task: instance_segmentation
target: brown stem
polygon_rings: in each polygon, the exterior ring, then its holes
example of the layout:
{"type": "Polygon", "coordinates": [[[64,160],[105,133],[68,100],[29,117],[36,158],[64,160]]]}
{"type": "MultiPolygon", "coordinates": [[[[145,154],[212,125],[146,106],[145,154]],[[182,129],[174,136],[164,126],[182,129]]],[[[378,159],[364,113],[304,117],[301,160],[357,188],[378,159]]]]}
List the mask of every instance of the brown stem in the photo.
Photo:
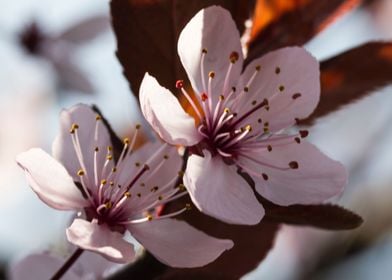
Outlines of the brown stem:
{"type": "Polygon", "coordinates": [[[50,280],[59,280],[68,270],[75,262],[80,256],[83,252],[84,250],[80,248],[78,248],[68,259],[58,271],[54,274],[50,280]]]}

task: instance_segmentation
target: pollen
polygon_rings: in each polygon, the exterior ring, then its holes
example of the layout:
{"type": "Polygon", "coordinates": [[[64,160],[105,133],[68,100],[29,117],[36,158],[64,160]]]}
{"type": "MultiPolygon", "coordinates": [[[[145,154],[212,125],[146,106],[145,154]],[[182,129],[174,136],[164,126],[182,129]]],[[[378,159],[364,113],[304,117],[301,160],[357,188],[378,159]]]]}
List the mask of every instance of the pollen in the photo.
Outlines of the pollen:
{"type": "Polygon", "coordinates": [[[113,147],[112,146],[108,146],[107,149],[109,152],[113,150],[113,147]]]}
{"type": "Polygon", "coordinates": [[[238,61],[239,57],[239,56],[238,52],[234,51],[230,54],[230,62],[234,64],[234,63],[238,61]]]}
{"type": "Polygon", "coordinates": [[[106,179],[102,179],[101,181],[101,185],[105,185],[107,182],[107,180],[106,179]]]}
{"type": "Polygon", "coordinates": [[[210,78],[214,78],[215,76],[215,72],[214,71],[210,71],[208,74],[208,75],[210,78]]]}
{"type": "Polygon", "coordinates": [[[129,138],[124,138],[123,141],[124,144],[128,145],[130,142],[129,138]]]}
{"type": "Polygon", "coordinates": [[[149,214],[149,215],[146,216],[148,220],[148,221],[152,221],[153,220],[153,216],[149,214]]]}
{"type": "Polygon", "coordinates": [[[102,117],[101,116],[97,114],[96,117],[96,121],[98,121],[102,119],[102,117]]]}
{"type": "Polygon", "coordinates": [[[112,161],[113,157],[110,153],[109,155],[107,155],[106,159],[110,161],[111,159],[112,161]]]}
{"type": "Polygon", "coordinates": [[[124,195],[126,198],[130,198],[131,197],[131,193],[127,192],[125,192],[124,195]]]}
{"type": "Polygon", "coordinates": [[[114,168],[113,166],[112,171],[114,174],[117,170],[117,168],[115,167],[114,168]]]}
{"type": "Polygon", "coordinates": [[[224,111],[225,113],[229,113],[230,111],[230,109],[229,108],[225,108],[224,111]]]}
{"type": "Polygon", "coordinates": [[[183,88],[184,84],[184,81],[182,80],[177,80],[175,85],[177,89],[183,88]]]}
{"type": "Polygon", "coordinates": [[[295,137],[294,139],[296,143],[300,144],[301,143],[301,139],[299,137],[295,137]]]}
{"type": "Polygon", "coordinates": [[[77,175],[79,176],[83,176],[85,173],[83,169],[79,169],[81,170],[78,170],[77,175]]]}
{"type": "Polygon", "coordinates": [[[298,169],[299,167],[299,165],[297,161],[293,161],[289,162],[289,167],[292,169],[298,169]]]}
{"type": "Polygon", "coordinates": [[[248,124],[247,126],[246,124],[245,130],[249,132],[253,131],[252,130],[252,126],[248,124]]]}
{"type": "Polygon", "coordinates": [[[68,131],[72,134],[76,133],[75,132],[79,127],[79,125],[75,123],[74,122],[71,126],[70,130],[68,131]]]}
{"type": "Polygon", "coordinates": [[[109,183],[112,188],[114,186],[114,182],[113,181],[109,181],[111,182],[109,183]]]}
{"type": "Polygon", "coordinates": [[[112,202],[111,201],[107,201],[109,202],[105,203],[105,208],[110,209],[112,208],[112,202]]]}
{"type": "Polygon", "coordinates": [[[220,101],[222,101],[226,98],[222,95],[220,95],[219,98],[220,101]]]}

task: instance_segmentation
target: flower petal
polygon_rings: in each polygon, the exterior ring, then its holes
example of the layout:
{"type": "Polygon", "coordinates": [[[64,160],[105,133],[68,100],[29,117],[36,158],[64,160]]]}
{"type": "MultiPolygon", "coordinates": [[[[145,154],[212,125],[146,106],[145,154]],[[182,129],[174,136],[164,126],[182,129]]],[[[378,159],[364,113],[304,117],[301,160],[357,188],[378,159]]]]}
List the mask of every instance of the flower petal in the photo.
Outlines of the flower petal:
{"type": "Polygon", "coordinates": [[[347,175],[344,166],[340,163],[331,159],[318,150],[315,146],[305,141],[301,141],[301,144],[294,143],[286,145],[273,147],[271,152],[266,151],[262,152],[254,152],[248,155],[267,164],[264,165],[255,163],[246,158],[240,158],[238,163],[260,173],[259,177],[251,173],[255,179],[256,189],[262,196],[279,205],[285,206],[295,204],[312,204],[325,202],[328,199],[341,193],[347,180],[347,175]],[[279,167],[274,169],[272,166],[279,167]]]}
{"type": "Polygon", "coordinates": [[[264,99],[268,99],[269,109],[262,108],[252,115],[253,122],[248,118],[245,124],[257,124],[257,120],[261,118],[263,126],[268,121],[270,131],[274,132],[293,125],[296,118],[301,119],[305,118],[311,114],[319,102],[320,94],[320,78],[319,65],[316,59],[304,49],[299,47],[288,47],[271,52],[260,58],[253,61],[246,68],[240,79],[238,86],[239,91],[244,88],[253,74],[256,73],[256,67],[261,66],[253,81],[249,86],[248,92],[242,92],[240,111],[245,112],[254,107],[254,101],[261,103],[264,99]]]}
{"type": "MultiPolygon", "coordinates": [[[[82,167],[77,157],[70,133],[70,129],[73,123],[79,126],[77,133],[79,139],[82,157],[86,169],[85,172],[89,180],[94,181],[94,149],[98,146],[99,150],[97,154],[97,170],[102,170],[107,154],[107,147],[111,145],[110,135],[104,124],[96,119],[97,115],[88,105],[83,104],[79,104],[68,109],[64,109],[60,115],[60,123],[61,125],[60,132],[53,143],[52,151],[55,158],[62,162],[75,181],[79,181],[80,179],[77,173],[82,167]],[[97,134],[95,135],[96,129],[97,127],[97,134]]],[[[112,167],[112,162],[109,162],[108,169],[112,167]]],[[[92,181],[88,186],[93,186],[92,181]]]]}
{"type": "Polygon", "coordinates": [[[239,32],[229,12],[221,7],[217,6],[212,6],[198,12],[189,22],[182,31],[179,37],[178,44],[178,52],[182,63],[192,84],[192,87],[200,93],[207,92],[207,87],[210,71],[216,72],[211,87],[215,103],[219,95],[224,94],[228,94],[222,92],[226,74],[231,63],[229,58],[234,52],[238,59],[232,66],[231,74],[227,84],[229,90],[234,86],[242,70],[243,58],[239,32]],[[202,58],[205,54],[203,74],[201,67],[202,58]],[[203,49],[207,50],[206,54],[202,53],[203,49]]]}
{"type": "Polygon", "coordinates": [[[220,157],[212,157],[208,151],[204,151],[205,158],[195,155],[191,155],[188,160],[184,178],[184,183],[188,190],[194,204],[204,213],[231,224],[244,224],[251,225],[259,223],[264,215],[264,209],[256,198],[254,192],[242,178],[236,173],[236,167],[225,164],[220,157]]]}
{"type": "Polygon", "coordinates": [[[42,150],[37,148],[33,148],[17,156],[16,161],[25,171],[29,184],[33,190],[43,202],[52,207],[59,210],[78,210],[89,204],[87,200],[83,198],[82,194],[75,185],[72,179],[63,166],[48,154],[42,150]]]}
{"type": "Polygon", "coordinates": [[[155,78],[146,73],[141,84],[139,97],[142,112],[145,118],[164,141],[173,145],[179,145],[192,146],[200,141],[201,137],[196,128],[194,119],[184,111],[180,104],[173,94],[167,89],[161,86],[155,78]]]}
{"type": "MultiPolygon", "coordinates": [[[[27,256],[13,265],[10,270],[10,278],[13,280],[38,279],[50,279],[64,263],[64,260],[58,257],[52,256],[46,253],[40,254],[32,254],[27,256]]],[[[85,279],[76,273],[75,272],[72,266],[64,275],[61,279],[66,280],[72,280],[85,279]]]]}
{"type": "Polygon", "coordinates": [[[66,231],[68,241],[83,249],[101,254],[102,256],[111,261],[118,263],[126,263],[134,260],[135,256],[133,245],[124,240],[122,234],[112,231],[105,225],[99,225],[95,222],[90,222],[80,219],[75,219],[70,227],[66,231]]]}
{"type": "Polygon", "coordinates": [[[201,231],[194,228],[183,221],[172,219],[162,219],[143,223],[130,225],[128,228],[131,233],[146,249],[162,262],[173,267],[198,267],[203,266],[213,261],[221,255],[226,250],[233,248],[233,241],[225,239],[218,239],[210,236],[201,231]]]}

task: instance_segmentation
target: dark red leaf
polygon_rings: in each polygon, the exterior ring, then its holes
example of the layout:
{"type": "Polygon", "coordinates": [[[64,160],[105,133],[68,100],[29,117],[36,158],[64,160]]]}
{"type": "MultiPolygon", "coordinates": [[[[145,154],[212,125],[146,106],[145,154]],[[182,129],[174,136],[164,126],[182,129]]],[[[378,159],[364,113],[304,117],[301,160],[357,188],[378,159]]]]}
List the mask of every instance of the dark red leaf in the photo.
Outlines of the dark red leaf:
{"type": "MultiPolygon", "coordinates": [[[[185,276],[189,274],[192,280],[198,275],[214,275],[214,279],[238,279],[245,274],[255,269],[259,263],[263,260],[273,245],[274,239],[279,227],[278,222],[263,220],[260,224],[253,226],[248,226],[230,225],[219,221],[211,217],[205,215],[200,212],[193,205],[193,210],[185,212],[180,218],[185,220],[190,224],[203,231],[213,236],[221,238],[227,238],[233,240],[235,245],[231,250],[225,252],[214,262],[204,267],[191,269],[179,269],[169,268],[166,274],[171,275],[172,278],[165,279],[178,279],[179,275],[185,277],[181,279],[188,279],[185,276]]],[[[178,208],[178,204],[186,203],[185,199],[181,202],[176,202],[176,205],[172,205],[174,209],[178,208]]],[[[172,211],[169,205],[166,211],[172,211]]]]}
{"type": "Polygon", "coordinates": [[[236,21],[239,28],[243,30],[244,26],[244,22],[252,8],[253,0],[235,1],[237,0],[186,0],[111,0],[111,11],[114,29],[118,45],[117,55],[123,67],[125,76],[130,83],[133,92],[137,97],[141,79],[147,71],[156,76],[162,85],[175,91],[175,80],[187,78],[179,61],[177,54],[177,39],[182,29],[189,20],[202,8],[212,5],[220,5],[231,11],[236,21]]]}
{"type": "Polygon", "coordinates": [[[362,0],[331,0],[327,1],[313,0],[257,0],[256,9],[254,14],[252,35],[250,39],[249,46],[248,55],[246,63],[272,50],[287,46],[304,44],[335,19],[359,4],[362,0]]]}
{"type": "Polygon", "coordinates": [[[372,42],[355,48],[321,63],[321,95],[320,102],[318,106],[311,116],[302,122],[304,124],[309,124],[316,119],[336,110],[365,96],[379,88],[387,85],[392,82],[392,43],[388,42],[372,42]]]}
{"type": "Polygon", "coordinates": [[[276,205],[267,201],[263,201],[263,205],[266,210],[266,215],[265,219],[269,221],[297,225],[311,226],[314,227],[331,230],[347,230],[359,227],[363,221],[361,217],[354,213],[340,206],[330,204],[320,205],[294,205],[286,207],[276,205]]]}

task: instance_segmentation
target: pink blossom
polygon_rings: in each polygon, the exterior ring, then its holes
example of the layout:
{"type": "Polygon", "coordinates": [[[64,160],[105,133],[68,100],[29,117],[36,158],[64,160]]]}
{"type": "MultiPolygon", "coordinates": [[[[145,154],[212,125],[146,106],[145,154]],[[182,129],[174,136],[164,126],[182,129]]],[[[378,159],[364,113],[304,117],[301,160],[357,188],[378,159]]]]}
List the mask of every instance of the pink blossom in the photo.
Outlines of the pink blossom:
{"type": "Polygon", "coordinates": [[[241,48],[239,33],[228,11],[216,6],[202,10],[194,16],[181,32],[178,43],[178,52],[191,84],[197,100],[193,101],[180,80],[176,85],[196,112],[195,119],[185,112],[178,101],[169,90],[159,85],[156,79],[146,73],[140,88],[140,102],[144,116],[163,140],[170,144],[189,146],[192,154],[189,158],[184,178],[184,182],[195,205],[202,211],[228,223],[245,224],[257,224],[264,215],[264,210],[251,189],[237,173],[238,168],[249,174],[255,182],[255,189],[262,196],[279,205],[304,204],[320,203],[340,193],[346,181],[346,172],[341,164],[329,158],[308,142],[302,139],[308,135],[307,131],[291,134],[287,130],[299,120],[310,115],[319,101],[320,92],[319,67],[317,60],[301,47],[289,47],[277,50],[253,61],[243,70],[244,59],[241,48]]]}
{"type": "Polygon", "coordinates": [[[186,206],[173,213],[160,216],[152,210],[187,193],[174,186],[179,175],[182,161],[175,148],[157,143],[147,144],[134,151],[138,128],[131,139],[124,139],[124,149],[115,163],[109,132],[99,116],[87,105],[77,105],[61,113],[61,130],[53,145],[53,158],[41,149],[35,148],[17,156],[17,162],[25,171],[29,184],[43,202],[57,210],[83,210],[85,218],[77,217],[65,232],[69,241],[83,249],[95,252],[114,262],[123,263],[134,260],[135,252],[132,244],[123,239],[124,233],[128,231],[136,239],[160,261],[175,267],[191,267],[202,266],[214,260],[224,251],[233,247],[232,241],[213,238],[183,222],[170,218],[187,210],[186,206]]]}

